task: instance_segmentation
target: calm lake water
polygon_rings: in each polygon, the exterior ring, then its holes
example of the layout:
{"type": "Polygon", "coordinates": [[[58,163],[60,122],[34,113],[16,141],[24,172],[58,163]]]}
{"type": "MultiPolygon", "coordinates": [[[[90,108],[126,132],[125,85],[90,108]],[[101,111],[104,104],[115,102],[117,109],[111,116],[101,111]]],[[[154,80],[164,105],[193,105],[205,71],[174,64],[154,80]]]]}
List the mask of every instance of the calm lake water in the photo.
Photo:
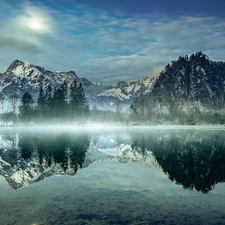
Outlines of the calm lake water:
{"type": "Polygon", "coordinates": [[[130,224],[134,225],[143,224],[225,224],[225,131],[221,130],[181,129],[119,128],[81,128],[77,129],[67,128],[22,128],[2,128],[0,132],[0,225],[30,225],[71,224],[90,225],[130,224]]]}

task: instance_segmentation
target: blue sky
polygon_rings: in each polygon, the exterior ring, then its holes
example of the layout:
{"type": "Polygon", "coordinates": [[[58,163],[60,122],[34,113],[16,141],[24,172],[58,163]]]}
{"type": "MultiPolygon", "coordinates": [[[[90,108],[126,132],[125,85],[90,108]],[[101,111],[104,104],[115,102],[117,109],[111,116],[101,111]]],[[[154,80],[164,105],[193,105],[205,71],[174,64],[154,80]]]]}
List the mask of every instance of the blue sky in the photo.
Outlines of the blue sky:
{"type": "Polygon", "coordinates": [[[13,60],[18,59],[37,65],[42,66],[46,69],[54,71],[75,71],[79,77],[85,77],[92,81],[104,83],[113,83],[123,80],[129,80],[140,79],[146,76],[159,73],[165,65],[182,55],[191,54],[201,50],[213,60],[225,61],[225,15],[223,11],[225,7],[225,1],[220,0],[208,1],[197,0],[193,1],[163,0],[154,1],[140,0],[116,0],[112,1],[106,0],[79,0],[75,1],[69,0],[28,1],[0,0],[0,72],[4,72],[13,60]]]}

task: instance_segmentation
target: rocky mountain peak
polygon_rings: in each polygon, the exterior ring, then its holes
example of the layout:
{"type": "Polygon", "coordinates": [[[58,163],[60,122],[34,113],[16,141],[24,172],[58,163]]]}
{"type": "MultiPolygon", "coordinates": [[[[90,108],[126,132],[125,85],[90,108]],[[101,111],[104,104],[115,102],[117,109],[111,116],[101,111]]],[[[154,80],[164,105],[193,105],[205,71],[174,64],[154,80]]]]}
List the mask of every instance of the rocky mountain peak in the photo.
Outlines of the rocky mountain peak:
{"type": "Polygon", "coordinates": [[[7,71],[12,71],[16,69],[16,68],[20,66],[24,66],[25,64],[29,64],[27,63],[26,63],[20,60],[17,59],[13,61],[8,68],[7,71]]]}
{"type": "Polygon", "coordinates": [[[207,56],[201,52],[197,52],[197,53],[190,56],[181,56],[176,60],[172,61],[170,65],[169,63],[160,74],[158,79],[157,79],[153,89],[149,96],[147,101],[152,103],[156,107],[160,106],[162,108],[168,109],[171,115],[175,115],[178,109],[183,108],[193,107],[198,110],[207,109],[220,109],[224,107],[225,103],[225,62],[219,62],[211,61],[208,56],[207,56]]]}
{"type": "Polygon", "coordinates": [[[74,71],[63,72],[59,71],[54,72],[47,70],[43,67],[34,65],[20,60],[15,60],[4,73],[0,74],[0,97],[8,97],[13,94],[15,94],[21,98],[24,93],[28,91],[34,98],[37,98],[40,87],[45,91],[49,84],[53,87],[58,87],[62,84],[65,79],[69,85],[75,78],[78,83],[82,83],[88,100],[90,105],[95,105],[98,107],[109,107],[113,108],[112,105],[116,105],[116,102],[128,100],[136,97],[141,94],[145,94],[150,92],[155,82],[155,77],[150,76],[141,80],[125,81],[121,81],[116,84],[102,84],[90,81],[86,78],[79,78],[74,71]]]}
{"type": "Polygon", "coordinates": [[[10,74],[10,73],[16,76],[17,77],[28,77],[34,75],[39,75],[39,76],[46,72],[44,68],[39,66],[36,66],[32,64],[19,60],[14,60],[6,71],[6,73],[10,74]]]}

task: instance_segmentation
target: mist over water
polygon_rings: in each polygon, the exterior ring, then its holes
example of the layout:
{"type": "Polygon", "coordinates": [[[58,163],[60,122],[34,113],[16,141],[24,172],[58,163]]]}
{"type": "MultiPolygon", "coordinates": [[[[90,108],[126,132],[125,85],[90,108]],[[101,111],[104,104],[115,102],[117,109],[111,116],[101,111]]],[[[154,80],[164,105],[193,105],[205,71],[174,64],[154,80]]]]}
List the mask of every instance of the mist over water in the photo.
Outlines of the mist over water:
{"type": "Polygon", "coordinates": [[[103,126],[92,128],[59,127],[51,128],[5,128],[0,131],[0,207],[1,213],[0,224],[221,224],[225,223],[224,204],[225,194],[225,134],[224,130],[170,129],[162,129],[114,127],[108,128],[103,126]]]}

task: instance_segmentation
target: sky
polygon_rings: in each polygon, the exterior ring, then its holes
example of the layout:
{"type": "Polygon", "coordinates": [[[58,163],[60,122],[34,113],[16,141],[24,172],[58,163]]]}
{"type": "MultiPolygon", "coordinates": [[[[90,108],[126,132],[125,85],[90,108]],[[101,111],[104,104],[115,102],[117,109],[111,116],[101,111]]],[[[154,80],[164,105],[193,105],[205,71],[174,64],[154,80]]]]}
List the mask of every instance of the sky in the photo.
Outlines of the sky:
{"type": "Polygon", "coordinates": [[[160,0],[156,1],[144,0],[72,0],[50,0],[42,1],[0,0],[0,73],[4,72],[15,59],[41,66],[48,70],[55,71],[74,71],[80,77],[84,77],[92,81],[103,83],[116,83],[120,81],[138,80],[153,74],[157,75],[166,65],[180,56],[195,53],[202,50],[212,61],[225,61],[225,1],[221,0],[208,1],[204,0],[190,0],[186,1],[174,0],[160,0]]]}

